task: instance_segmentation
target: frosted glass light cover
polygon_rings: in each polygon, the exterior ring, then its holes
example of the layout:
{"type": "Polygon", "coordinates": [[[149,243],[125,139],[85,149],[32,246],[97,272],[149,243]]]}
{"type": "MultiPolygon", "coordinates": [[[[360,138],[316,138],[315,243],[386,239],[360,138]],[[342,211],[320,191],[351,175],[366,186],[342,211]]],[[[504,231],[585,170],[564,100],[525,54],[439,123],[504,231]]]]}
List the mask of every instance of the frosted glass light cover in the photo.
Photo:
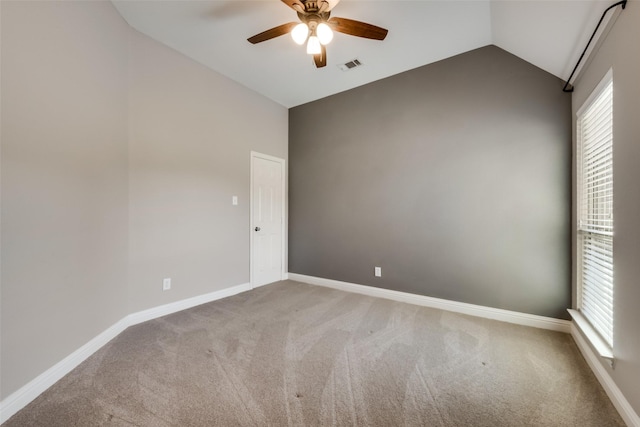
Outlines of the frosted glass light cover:
{"type": "Polygon", "coordinates": [[[291,32],[291,35],[295,43],[299,44],[297,45],[303,45],[306,40],[309,33],[309,29],[307,25],[305,23],[301,23],[297,25],[296,25],[291,32]]]}
{"type": "Polygon", "coordinates": [[[321,45],[319,40],[318,37],[314,36],[310,36],[307,43],[307,53],[310,54],[314,55],[322,53],[321,52],[321,45]]]}
{"type": "Polygon", "coordinates": [[[317,32],[317,36],[319,40],[322,45],[326,45],[331,42],[331,41],[333,37],[333,32],[331,29],[328,25],[324,23],[320,23],[317,27],[316,32],[317,32]]]}

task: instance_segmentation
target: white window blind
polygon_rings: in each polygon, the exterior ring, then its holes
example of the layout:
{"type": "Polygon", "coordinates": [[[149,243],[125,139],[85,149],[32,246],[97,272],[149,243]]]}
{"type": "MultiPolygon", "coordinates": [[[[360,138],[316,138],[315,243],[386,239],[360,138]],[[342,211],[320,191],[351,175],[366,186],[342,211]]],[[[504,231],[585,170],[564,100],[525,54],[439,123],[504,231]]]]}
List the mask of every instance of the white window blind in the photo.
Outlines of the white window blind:
{"type": "Polygon", "coordinates": [[[577,120],[578,150],[578,206],[579,228],[578,232],[580,261],[579,263],[580,311],[611,348],[613,344],[613,303],[614,281],[613,250],[613,112],[613,81],[609,73],[592,98],[579,112],[577,120]]]}

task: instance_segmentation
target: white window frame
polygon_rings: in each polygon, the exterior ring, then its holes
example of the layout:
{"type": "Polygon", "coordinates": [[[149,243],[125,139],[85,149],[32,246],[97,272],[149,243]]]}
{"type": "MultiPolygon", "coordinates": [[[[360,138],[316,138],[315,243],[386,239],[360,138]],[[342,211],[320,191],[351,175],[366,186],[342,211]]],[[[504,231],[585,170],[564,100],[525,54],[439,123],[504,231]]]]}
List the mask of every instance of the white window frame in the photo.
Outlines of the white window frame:
{"type": "Polygon", "coordinates": [[[609,359],[613,363],[613,340],[614,316],[613,291],[614,284],[613,235],[613,73],[610,69],[576,114],[577,150],[576,160],[577,170],[577,228],[576,232],[577,248],[577,297],[578,311],[570,310],[575,322],[602,357],[609,359]],[[584,140],[584,122],[593,113],[598,113],[597,129],[589,128],[594,134],[605,135],[597,138],[590,136],[588,140],[584,140]],[[589,186],[584,174],[587,162],[591,165],[591,170],[597,169],[598,175],[607,177],[605,183],[595,179],[589,181],[593,185],[589,186]],[[598,203],[596,208],[591,209],[586,205],[588,201],[598,203]],[[590,153],[590,158],[585,158],[585,149],[590,153]],[[607,116],[610,107],[610,121],[607,116]],[[594,149],[594,139],[598,141],[594,149]],[[603,99],[607,104],[602,104],[603,99]]]}

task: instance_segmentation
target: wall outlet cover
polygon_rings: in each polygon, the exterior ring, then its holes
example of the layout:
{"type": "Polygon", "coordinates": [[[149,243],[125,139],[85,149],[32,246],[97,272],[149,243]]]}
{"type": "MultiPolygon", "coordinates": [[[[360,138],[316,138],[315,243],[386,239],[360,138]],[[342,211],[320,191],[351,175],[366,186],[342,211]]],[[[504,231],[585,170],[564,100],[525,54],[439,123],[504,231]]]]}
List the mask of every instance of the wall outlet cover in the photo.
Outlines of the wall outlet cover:
{"type": "Polygon", "coordinates": [[[167,290],[171,289],[171,278],[167,278],[163,279],[163,290],[167,290]]]}

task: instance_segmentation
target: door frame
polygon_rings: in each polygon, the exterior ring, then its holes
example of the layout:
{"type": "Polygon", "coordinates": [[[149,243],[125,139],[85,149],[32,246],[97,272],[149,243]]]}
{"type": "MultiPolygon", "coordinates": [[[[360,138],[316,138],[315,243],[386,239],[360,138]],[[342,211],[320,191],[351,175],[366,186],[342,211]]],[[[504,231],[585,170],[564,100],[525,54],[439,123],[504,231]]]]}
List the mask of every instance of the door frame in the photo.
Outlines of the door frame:
{"type": "Polygon", "coordinates": [[[254,219],[253,192],[254,194],[253,182],[254,162],[256,158],[272,161],[279,163],[281,169],[282,185],[281,189],[282,193],[281,220],[281,266],[280,277],[282,281],[286,276],[286,262],[285,258],[286,252],[286,243],[285,239],[286,233],[285,226],[286,228],[286,192],[286,176],[285,159],[261,153],[254,151],[250,151],[250,226],[249,230],[250,236],[250,283],[252,289],[265,284],[256,285],[254,275],[254,219]]]}

